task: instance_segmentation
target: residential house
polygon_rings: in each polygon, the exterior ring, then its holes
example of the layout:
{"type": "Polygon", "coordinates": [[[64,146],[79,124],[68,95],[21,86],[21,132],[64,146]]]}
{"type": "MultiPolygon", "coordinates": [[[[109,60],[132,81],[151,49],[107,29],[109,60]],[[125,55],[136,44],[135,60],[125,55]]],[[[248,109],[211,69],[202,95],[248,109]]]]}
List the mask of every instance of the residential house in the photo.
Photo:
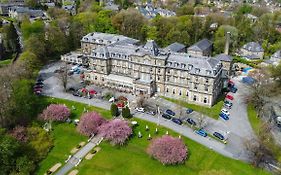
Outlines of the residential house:
{"type": "Polygon", "coordinates": [[[246,44],[239,50],[238,55],[248,60],[252,60],[263,59],[264,54],[264,50],[260,44],[256,42],[250,42],[246,44]]]}
{"type": "Polygon", "coordinates": [[[46,17],[43,11],[41,10],[36,10],[30,9],[27,7],[22,7],[17,6],[9,8],[9,17],[13,18],[19,21],[21,21],[25,18],[23,17],[27,17],[32,20],[39,19],[45,19],[46,17]]]}
{"type": "Polygon", "coordinates": [[[270,58],[269,60],[265,60],[264,63],[267,65],[276,65],[281,64],[281,50],[279,50],[273,54],[270,58]]]}
{"type": "Polygon", "coordinates": [[[160,8],[156,8],[151,5],[145,5],[147,6],[142,7],[144,6],[137,6],[136,9],[139,10],[139,11],[142,15],[148,19],[151,19],[157,16],[158,15],[162,16],[163,17],[167,17],[176,16],[176,13],[172,11],[165,9],[160,8]]]}
{"type": "Polygon", "coordinates": [[[212,47],[213,43],[207,39],[203,39],[191,46],[187,49],[187,53],[190,55],[199,56],[211,56],[212,51],[212,47]]]}

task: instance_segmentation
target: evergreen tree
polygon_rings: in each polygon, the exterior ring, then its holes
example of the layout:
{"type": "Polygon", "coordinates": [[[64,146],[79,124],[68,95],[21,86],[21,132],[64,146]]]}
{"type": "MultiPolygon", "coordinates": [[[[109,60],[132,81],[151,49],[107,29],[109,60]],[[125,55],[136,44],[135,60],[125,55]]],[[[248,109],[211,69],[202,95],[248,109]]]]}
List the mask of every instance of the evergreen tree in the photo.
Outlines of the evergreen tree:
{"type": "Polygon", "coordinates": [[[116,104],[114,103],[112,103],[111,108],[111,114],[113,117],[118,116],[118,108],[116,104]]]}
{"type": "Polygon", "coordinates": [[[125,118],[130,118],[131,117],[130,110],[127,106],[126,107],[122,109],[122,116],[125,118]]]}

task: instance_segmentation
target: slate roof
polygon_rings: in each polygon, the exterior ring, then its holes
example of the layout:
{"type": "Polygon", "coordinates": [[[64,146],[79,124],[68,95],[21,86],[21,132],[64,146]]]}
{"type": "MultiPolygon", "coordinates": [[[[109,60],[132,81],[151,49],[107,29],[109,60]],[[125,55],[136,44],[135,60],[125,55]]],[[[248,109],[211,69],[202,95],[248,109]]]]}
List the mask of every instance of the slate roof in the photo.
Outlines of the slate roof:
{"type": "Polygon", "coordinates": [[[148,40],[144,46],[144,48],[150,51],[154,56],[157,55],[158,55],[159,51],[159,47],[158,46],[154,40],[148,40]]]}
{"type": "Polygon", "coordinates": [[[275,52],[271,57],[272,58],[274,58],[281,59],[281,50],[279,50],[275,52]]]}
{"type": "Polygon", "coordinates": [[[201,40],[188,48],[188,50],[203,51],[207,49],[212,46],[212,42],[207,39],[203,39],[201,40]]]}
{"type": "Polygon", "coordinates": [[[95,58],[106,59],[110,59],[110,58],[126,60],[134,61],[132,56],[138,56],[142,57],[148,55],[156,59],[165,59],[167,63],[165,67],[187,70],[192,74],[197,74],[203,76],[213,77],[217,75],[217,74],[221,69],[222,65],[220,60],[214,58],[206,57],[197,57],[191,56],[186,53],[177,53],[175,52],[169,53],[159,49],[154,41],[150,40],[144,46],[130,45],[125,45],[113,44],[96,48],[97,49],[93,50],[90,57],[95,58]],[[156,56],[150,49],[158,49],[158,53],[156,56]]]}
{"type": "Polygon", "coordinates": [[[163,49],[167,51],[178,52],[185,48],[186,46],[180,43],[176,42],[171,44],[165,48],[163,49]]]}
{"type": "Polygon", "coordinates": [[[90,33],[84,36],[81,41],[86,42],[93,43],[106,44],[110,44],[114,43],[121,42],[124,44],[135,44],[139,42],[139,40],[138,40],[121,35],[114,34],[110,34],[97,32],[92,32],[94,33],[90,33]]]}
{"type": "Polygon", "coordinates": [[[215,58],[221,61],[231,62],[233,60],[231,56],[223,53],[218,55],[215,57],[215,58]]]}
{"type": "Polygon", "coordinates": [[[260,44],[256,42],[250,42],[246,44],[245,44],[242,48],[251,52],[264,52],[264,50],[260,44]]]}
{"type": "Polygon", "coordinates": [[[165,9],[159,8],[155,8],[151,5],[147,5],[144,7],[140,6],[136,7],[142,15],[149,19],[156,17],[158,15],[162,16],[167,17],[175,16],[176,14],[175,12],[165,9]]]}

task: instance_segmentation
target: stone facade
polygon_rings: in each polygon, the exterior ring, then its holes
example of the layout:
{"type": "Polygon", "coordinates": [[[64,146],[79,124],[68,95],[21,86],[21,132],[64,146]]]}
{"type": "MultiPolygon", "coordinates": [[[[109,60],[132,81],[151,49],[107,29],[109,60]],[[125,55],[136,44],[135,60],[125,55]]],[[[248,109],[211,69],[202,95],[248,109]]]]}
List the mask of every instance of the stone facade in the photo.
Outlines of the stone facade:
{"type": "MultiPolygon", "coordinates": [[[[85,78],[94,84],[138,95],[142,94],[149,97],[155,94],[185,100],[191,103],[208,106],[212,106],[223,88],[222,69],[222,63],[217,59],[209,57],[197,57],[184,53],[167,52],[163,49],[159,48],[155,42],[151,40],[144,45],[136,45],[136,40],[118,35],[114,37],[109,34],[112,39],[105,40],[106,37],[101,38],[99,32],[99,37],[95,37],[95,34],[92,35],[92,41],[103,40],[97,43],[81,40],[82,50],[89,66],[91,72],[85,73],[85,78]],[[127,38],[120,43],[122,37],[127,38]],[[121,38],[117,41],[116,37],[121,38]]],[[[62,56],[62,60],[67,61],[66,56],[62,56]]]]}

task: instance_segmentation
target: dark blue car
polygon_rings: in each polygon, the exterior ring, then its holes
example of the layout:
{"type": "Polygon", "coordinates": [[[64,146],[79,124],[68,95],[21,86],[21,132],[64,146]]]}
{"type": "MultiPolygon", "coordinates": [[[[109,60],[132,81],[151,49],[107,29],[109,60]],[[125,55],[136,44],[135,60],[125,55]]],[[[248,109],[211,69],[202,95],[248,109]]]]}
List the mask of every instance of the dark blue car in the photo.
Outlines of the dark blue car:
{"type": "Polygon", "coordinates": [[[226,114],[222,113],[220,113],[219,116],[220,117],[225,120],[229,120],[229,118],[226,114]]]}
{"type": "Polygon", "coordinates": [[[167,108],[166,113],[172,116],[175,116],[175,112],[171,111],[173,110],[168,109],[167,108]]]}
{"type": "Polygon", "coordinates": [[[234,86],[230,88],[230,92],[235,93],[236,93],[238,89],[234,86]]]}
{"type": "Polygon", "coordinates": [[[172,118],[170,115],[166,114],[162,114],[162,117],[169,120],[172,118]]]}
{"type": "Polygon", "coordinates": [[[199,135],[204,136],[202,137],[207,137],[207,133],[202,129],[194,131],[199,135]]]}
{"type": "Polygon", "coordinates": [[[181,120],[177,118],[172,118],[172,121],[177,124],[180,125],[182,125],[182,120],[181,120]]]}
{"type": "Polygon", "coordinates": [[[193,119],[189,118],[186,120],[190,125],[196,125],[196,123],[193,119]]]}
{"type": "Polygon", "coordinates": [[[221,140],[224,140],[224,136],[221,134],[217,132],[214,132],[213,135],[214,136],[221,140]]]}
{"type": "Polygon", "coordinates": [[[186,112],[187,114],[191,114],[193,111],[193,109],[187,109],[186,112]]]}

